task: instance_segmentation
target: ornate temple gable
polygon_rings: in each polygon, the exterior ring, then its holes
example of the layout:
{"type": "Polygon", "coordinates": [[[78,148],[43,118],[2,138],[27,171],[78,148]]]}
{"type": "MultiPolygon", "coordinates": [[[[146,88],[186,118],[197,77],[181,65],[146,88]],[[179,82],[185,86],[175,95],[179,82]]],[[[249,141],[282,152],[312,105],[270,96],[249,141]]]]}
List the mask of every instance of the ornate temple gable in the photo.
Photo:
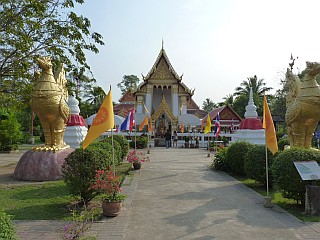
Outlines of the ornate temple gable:
{"type": "MultiPolygon", "coordinates": [[[[214,109],[208,114],[210,114],[210,118],[212,122],[215,122],[215,120],[217,116],[218,112],[219,112],[221,122],[223,120],[232,120],[236,123],[241,121],[241,117],[228,105],[222,107],[214,109]]],[[[206,122],[207,116],[204,117],[204,122],[206,122]]],[[[223,125],[223,121],[221,124],[223,125]]]]}
{"type": "Polygon", "coordinates": [[[180,81],[182,80],[182,76],[178,76],[178,75],[173,68],[170,62],[164,49],[162,48],[153,66],[145,78],[144,76],[143,79],[145,81],[149,80],[149,78],[154,77],[153,74],[157,72],[155,71],[159,68],[163,70],[164,68],[168,69],[165,71],[170,73],[170,76],[174,77],[176,80],[180,81]]]}
{"type": "Polygon", "coordinates": [[[135,102],[135,98],[133,92],[129,89],[119,100],[120,103],[125,103],[123,102],[129,103],[127,102],[133,103],[135,102]]]}
{"type": "Polygon", "coordinates": [[[158,65],[152,74],[151,73],[150,80],[152,80],[152,79],[164,81],[173,80],[175,80],[171,82],[177,81],[176,80],[176,78],[172,72],[171,72],[169,67],[164,58],[161,58],[161,59],[158,65]]]}
{"type": "Polygon", "coordinates": [[[175,117],[167,104],[167,103],[164,97],[163,96],[161,103],[155,113],[151,116],[151,120],[154,121],[164,112],[170,119],[173,124],[177,124],[178,123],[178,119],[175,117]]]}

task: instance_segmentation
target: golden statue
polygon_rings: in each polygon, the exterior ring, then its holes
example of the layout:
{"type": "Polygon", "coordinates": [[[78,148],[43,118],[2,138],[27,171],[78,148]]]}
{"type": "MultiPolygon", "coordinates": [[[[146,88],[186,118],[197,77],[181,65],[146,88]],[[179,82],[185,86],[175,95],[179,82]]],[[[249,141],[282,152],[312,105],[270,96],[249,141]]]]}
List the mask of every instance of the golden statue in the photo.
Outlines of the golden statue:
{"type": "Polygon", "coordinates": [[[66,86],[67,81],[65,77],[65,73],[62,63],[53,76],[52,65],[50,57],[41,57],[37,59],[39,66],[42,70],[41,74],[38,78],[33,89],[31,99],[31,106],[33,110],[39,118],[44,132],[45,140],[45,145],[42,147],[36,147],[35,150],[52,151],[68,148],[69,146],[64,143],[63,138],[66,125],[70,115],[70,110],[67,104],[68,94],[66,86]]]}
{"type": "Polygon", "coordinates": [[[312,62],[306,62],[307,67],[302,82],[298,77],[294,75],[290,69],[287,69],[285,87],[288,92],[286,99],[286,106],[287,110],[285,116],[287,127],[287,132],[291,147],[298,146],[307,148],[311,148],[312,137],[320,119],[320,88],[316,81],[315,77],[320,73],[320,63],[312,62]]]}

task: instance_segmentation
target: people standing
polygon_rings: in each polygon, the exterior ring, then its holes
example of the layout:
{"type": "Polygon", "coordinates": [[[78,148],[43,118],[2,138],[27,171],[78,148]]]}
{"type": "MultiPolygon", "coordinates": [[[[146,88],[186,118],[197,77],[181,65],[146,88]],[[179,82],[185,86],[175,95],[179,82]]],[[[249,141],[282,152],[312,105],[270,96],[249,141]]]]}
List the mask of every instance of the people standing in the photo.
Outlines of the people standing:
{"type": "Polygon", "coordinates": [[[173,136],[173,147],[177,147],[177,142],[178,138],[177,131],[174,131],[173,136]]]}
{"type": "Polygon", "coordinates": [[[168,128],[166,133],[165,133],[166,147],[167,148],[169,148],[171,144],[171,134],[169,129],[168,128]]]}

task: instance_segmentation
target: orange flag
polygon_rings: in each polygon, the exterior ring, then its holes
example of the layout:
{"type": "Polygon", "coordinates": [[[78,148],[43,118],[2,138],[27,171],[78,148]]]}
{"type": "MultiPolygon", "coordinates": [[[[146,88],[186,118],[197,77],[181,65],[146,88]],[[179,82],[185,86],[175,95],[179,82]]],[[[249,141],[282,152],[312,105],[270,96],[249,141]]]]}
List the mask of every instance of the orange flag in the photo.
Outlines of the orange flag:
{"type": "Polygon", "coordinates": [[[86,136],[83,142],[83,149],[88,148],[86,147],[90,144],[98,137],[104,132],[114,127],[114,115],[113,108],[112,97],[111,88],[108,94],[104,100],[97,114],[92,123],[91,127],[90,127],[86,136]]]}
{"type": "Polygon", "coordinates": [[[266,98],[264,95],[263,119],[263,128],[265,129],[266,141],[266,146],[274,155],[277,151],[278,153],[278,147],[277,142],[276,133],[273,122],[271,114],[266,100],[266,98]]]}
{"type": "Polygon", "coordinates": [[[151,118],[149,119],[148,132],[152,132],[152,125],[151,118]]]}
{"type": "Polygon", "coordinates": [[[139,131],[142,131],[145,125],[148,125],[148,115],[146,115],[144,119],[140,125],[139,126],[139,131]]]}
{"type": "Polygon", "coordinates": [[[180,128],[180,132],[183,133],[184,133],[184,122],[182,121],[180,128]]]}

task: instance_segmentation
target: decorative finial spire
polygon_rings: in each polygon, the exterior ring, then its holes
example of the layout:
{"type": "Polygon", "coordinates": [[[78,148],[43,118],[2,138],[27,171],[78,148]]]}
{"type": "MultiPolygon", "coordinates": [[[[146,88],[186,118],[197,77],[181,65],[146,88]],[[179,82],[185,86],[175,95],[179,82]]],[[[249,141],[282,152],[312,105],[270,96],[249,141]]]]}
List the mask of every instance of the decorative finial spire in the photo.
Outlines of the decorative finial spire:
{"type": "Polygon", "coordinates": [[[162,37],[162,51],[164,48],[164,41],[162,37]]]}
{"type": "Polygon", "coordinates": [[[295,58],[297,59],[293,58],[293,56],[291,52],[290,61],[293,61],[289,63],[289,64],[291,71],[292,71],[294,64],[295,60],[298,59],[298,57],[295,58]]]}
{"type": "Polygon", "coordinates": [[[246,109],[245,115],[244,113],[245,118],[257,118],[258,116],[258,115],[256,111],[256,106],[254,105],[253,96],[252,87],[250,87],[249,100],[248,104],[245,109],[246,109]]]}

